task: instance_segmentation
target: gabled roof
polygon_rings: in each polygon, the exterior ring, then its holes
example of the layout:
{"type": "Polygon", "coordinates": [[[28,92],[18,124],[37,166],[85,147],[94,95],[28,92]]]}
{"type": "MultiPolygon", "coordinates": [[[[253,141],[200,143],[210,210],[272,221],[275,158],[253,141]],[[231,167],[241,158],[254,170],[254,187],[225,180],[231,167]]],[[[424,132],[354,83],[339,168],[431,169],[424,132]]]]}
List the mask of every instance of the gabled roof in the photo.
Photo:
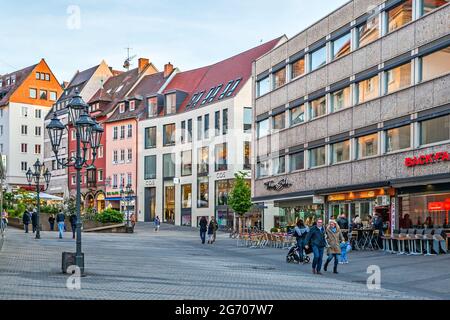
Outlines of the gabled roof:
{"type": "Polygon", "coordinates": [[[17,88],[19,88],[25,79],[30,75],[32,71],[36,68],[37,64],[25,68],[5,75],[0,76],[0,80],[2,80],[2,87],[0,87],[0,106],[4,106],[4,105],[8,104],[10,98],[17,88]],[[10,85],[5,85],[7,84],[6,79],[11,78],[15,77],[15,83],[10,82],[10,85]]]}

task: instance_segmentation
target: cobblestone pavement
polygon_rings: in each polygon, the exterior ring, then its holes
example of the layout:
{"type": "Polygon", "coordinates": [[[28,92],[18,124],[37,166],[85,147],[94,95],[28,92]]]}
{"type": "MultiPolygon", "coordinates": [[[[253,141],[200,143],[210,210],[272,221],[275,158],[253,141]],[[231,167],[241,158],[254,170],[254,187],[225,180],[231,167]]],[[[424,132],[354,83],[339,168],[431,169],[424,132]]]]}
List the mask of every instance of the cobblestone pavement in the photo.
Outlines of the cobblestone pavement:
{"type": "Polygon", "coordinates": [[[404,299],[449,298],[450,278],[448,270],[450,260],[447,256],[425,257],[392,256],[379,252],[362,253],[356,252],[349,255],[351,263],[340,267],[340,275],[329,273],[323,276],[315,276],[310,273],[310,265],[304,266],[285,264],[287,250],[270,248],[256,249],[237,247],[236,241],[221,233],[215,245],[201,245],[197,231],[163,225],[159,234],[154,233],[150,224],[140,224],[135,234],[83,234],[83,248],[86,258],[86,277],[81,279],[81,290],[67,290],[66,283],[68,276],[61,273],[61,252],[75,250],[75,241],[69,238],[69,233],[64,240],[57,239],[57,233],[42,232],[42,240],[36,241],[32,234],[24,234],[21,230],[10,229],[0,256],[0,299],[146,299],[181,300],[185,299],[244,300],[264,299],[277,300],[308,299],[314,300],[323,299],[404,299]],[[382,271],[382,289],[373,291],[366,289],[367,265],[379,264],[382,271]]]}

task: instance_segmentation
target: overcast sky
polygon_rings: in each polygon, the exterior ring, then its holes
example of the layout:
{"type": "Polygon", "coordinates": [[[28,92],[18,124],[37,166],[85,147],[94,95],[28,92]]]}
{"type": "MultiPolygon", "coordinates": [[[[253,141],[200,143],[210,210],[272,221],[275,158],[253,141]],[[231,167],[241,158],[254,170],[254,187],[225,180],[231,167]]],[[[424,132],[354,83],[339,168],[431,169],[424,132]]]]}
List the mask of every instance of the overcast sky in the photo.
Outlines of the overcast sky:
{"type": "Polygon", "coordinates": [[[304,0],[228,0],[224,1],[198,0],[76,0],[72,1],[60,0],[17,0],[13,1],[2,1],[0,13],[0,75],[37,63],[42,58],[46,59],[60,82],[69,80],[77,69],[82,70],[98,64],[103,59],[116,69],[121,70],[127,54],[125,47],[132,47],[131,55],[148,58],[161,70],[164,64],[170,61],[182,70],[187,70],[214,63],[284,34],[291,37],[348,1],[346,0],[322,0],[318,1],[304,0]]]}

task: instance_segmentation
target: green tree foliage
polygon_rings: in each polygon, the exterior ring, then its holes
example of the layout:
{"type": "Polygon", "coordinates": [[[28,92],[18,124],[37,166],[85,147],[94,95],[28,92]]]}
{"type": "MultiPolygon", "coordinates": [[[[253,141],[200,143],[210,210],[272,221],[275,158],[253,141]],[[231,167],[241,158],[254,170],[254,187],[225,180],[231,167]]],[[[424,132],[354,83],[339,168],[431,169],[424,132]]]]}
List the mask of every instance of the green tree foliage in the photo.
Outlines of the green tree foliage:
{"type": "Polygon", "coordinates": [[[228,204],[232,209],[239,217],[239,230],[241,230],[243,216],[252,208],[253,204],[251,200],[251,188],[246,180],[247,174],[244,172],[240,172],[235,174],[235,181],[234,186],[230,193],[228,200],[228,204]]]}
{"type": "Polygon", "coordinates": [[[96,220],[102,223],[123,223],[124,221],[124,217],[122,213],[116,210],[112,209],[106,209],[101,213],[97,215],[96,216],[96,220]]]}

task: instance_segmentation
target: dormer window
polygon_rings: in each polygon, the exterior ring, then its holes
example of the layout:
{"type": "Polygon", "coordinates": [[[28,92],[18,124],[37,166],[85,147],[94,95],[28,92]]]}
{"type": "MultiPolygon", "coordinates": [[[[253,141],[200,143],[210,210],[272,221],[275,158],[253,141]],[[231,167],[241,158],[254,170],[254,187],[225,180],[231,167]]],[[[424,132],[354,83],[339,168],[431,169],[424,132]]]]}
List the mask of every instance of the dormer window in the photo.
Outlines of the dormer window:
{"type": "Polygon", "coordinates": [[[232,95],[240,83],[242,79],[238,79],[233,85],[226,95],[228,97],[232,95]]]}
{"type": "Polygon", "coordinates": [[[147,100],[148,102],[148,118],[155,117],[158,115],[157,104],[157,97],[152,97],[147,100]]]}
{"type": "Polygon", "coordinates": [[[220,90],[223,86],[221,83],[214,91],[211,95],[207,101],[207,103],[209,103],[213,101],[217,95],[220,90]]]}
{"type": "Polygon", "coordinates": [[[192,107],[195,107],[200,100],[203,96],[204,95],[204,91],[203,91],[199,93],[195,100],[196,101],[193,101],[192,107]]]}
{"type": "Polygon", "coordinates": [[[133,100],[134,101],[130,101],[129,107],[130,111],[134,111],[135,109],[135,101],[133,100]]]}
{"type": "Polygon", "coordinates": [[[121,113],[121,114],[125,112],[125,104],[124,103],[120,103],[119,106],[119,113],[121,113]]]}
{"type": "Polygon", "coordinates": [[[202,101],[201,105],[204,105],[211,96],[213,93],[215,89],[214,87],[210,89],[210,90],[203,101],[202,101]]]}
{"type": "Polygon", "coordinates": [[[231,82],[230,80],[222,93],[219,97],[219,100],[223,99],[228,92],[228,91],[231,87],[234,81],[232,80],[231,82]]]}
{"type": "Polygon", "coordinates": [[[176,112],[176,93],[172,93],[174,94],[170,94],[166,95],[166,115],[175,114],[176,112]]]}

